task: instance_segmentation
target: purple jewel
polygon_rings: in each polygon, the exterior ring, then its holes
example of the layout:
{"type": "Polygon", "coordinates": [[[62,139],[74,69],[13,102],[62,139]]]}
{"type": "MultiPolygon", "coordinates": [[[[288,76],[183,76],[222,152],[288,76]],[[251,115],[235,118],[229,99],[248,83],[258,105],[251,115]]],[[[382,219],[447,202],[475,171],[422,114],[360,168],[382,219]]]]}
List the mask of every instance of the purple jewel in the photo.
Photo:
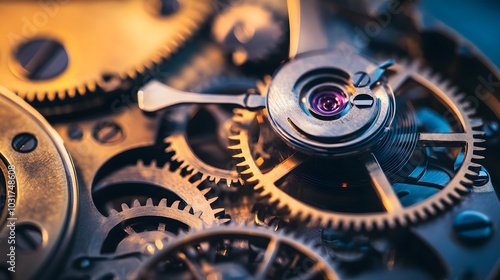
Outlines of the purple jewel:
{"type": "Polygon", "coordinates": [[[348,103],[347,97],[342,93],[333,89],[319,89],[313,92],[309,98],[310,106],[310,110],[314,113],[320,116],[325,117],[332,117],[342,112],[346,107],[348,103]]]}

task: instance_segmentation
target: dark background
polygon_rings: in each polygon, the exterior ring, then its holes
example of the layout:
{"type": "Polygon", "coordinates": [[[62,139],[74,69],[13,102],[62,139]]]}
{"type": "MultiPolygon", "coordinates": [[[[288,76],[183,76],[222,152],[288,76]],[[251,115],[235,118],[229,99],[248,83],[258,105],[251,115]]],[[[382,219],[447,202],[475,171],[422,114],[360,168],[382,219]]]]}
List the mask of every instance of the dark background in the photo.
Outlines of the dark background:
{"type": "Polygon", "coordinates": [[[421,0],[421,5],[423,12],[431,15],[456,30],[473,43],[500,69],[500,0],[421,0]]]}

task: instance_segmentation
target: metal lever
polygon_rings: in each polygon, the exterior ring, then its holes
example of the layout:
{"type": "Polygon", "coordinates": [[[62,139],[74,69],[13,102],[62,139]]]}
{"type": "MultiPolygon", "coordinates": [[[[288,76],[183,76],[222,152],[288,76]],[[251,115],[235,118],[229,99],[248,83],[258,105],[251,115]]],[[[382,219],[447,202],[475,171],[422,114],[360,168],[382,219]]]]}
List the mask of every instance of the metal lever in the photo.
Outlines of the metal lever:
{"type": "Polygon", "coordinates": [[[257,94],[253,94],[247,93],[234,95],[218,94],[209,94],[186,92],[178,90],[157,81],[151,81],[140,89],[138,92],[138,104],[140,109],[147,112],[152,112],[180,104],[227,104],[240,106],[249,110],[254,110],[265,107],[265,98],[257,94]]]}
{"type": "Polygon", "coordinates": [[[318,0],[287,0],[288,13],[290,29],[290,35],[289,58],[293,58],[297,55],[305,52],[317,50],[322,50],[328,48],[328,43],[323,26],[318,0]]]}

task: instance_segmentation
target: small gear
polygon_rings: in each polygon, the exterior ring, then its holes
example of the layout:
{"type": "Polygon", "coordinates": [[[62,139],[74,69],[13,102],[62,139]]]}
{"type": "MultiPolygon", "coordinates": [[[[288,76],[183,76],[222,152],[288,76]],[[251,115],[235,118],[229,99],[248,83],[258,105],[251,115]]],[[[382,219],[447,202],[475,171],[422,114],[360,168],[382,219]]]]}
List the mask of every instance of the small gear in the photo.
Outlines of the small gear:
{"type": "MultiPolygon", "coordinates": [[[[161,167],[158,167],[156,162],[152,161],[149,165],[145,165],[142,161],[138,161],[136,165],[128,166],[121,168],[98,181],[92,188],[94,202],[101,213],[108,215],[122,205],[124,199],[128,199],[128,196],[122,197],[115,195],[109,198],[107,193],[114,193],[113,190],[132,197],[137,196],[144,198],[148,196],[146,189],[141,185],[137,190],[140,194],[134,193],[136,190],[130,187],[127,189],[123,188],[123,184],[139,183],[144,184],[149,184],[159,190],[165,190],[169,192],[175,200],[182,200],[184,204],[192,205],[195,212],[201,212],[201,219],[210,224],[215,219],[219,217],[224,210],[223,208],[212,209],[212,204],[219,198],[210,194],[211,188],[205,186],[203,181],[199,180],[194,182],[191,182],[180,174],[180,170],[174,172],[170,170],[170,163],[167,163],[161,167]],[[140,192],[146,192],[145,194],[140,192]]],[[[222,222],[228,221],[221,218],[222,222]]]]}
{"type": "Polygon", "coordinates": [[[178,49],[192,34],[210,14],[212,9],[211,1],[190,1],[130,0],[126,1],[110,1],[103,3],[96,1],[85,2],[51,3],[25,2],[21,4],[5,2],[0,4],[3,15],[0,21],[1,29],[0,36],[5,39],[0,42],[0,73],[4,85],[29,102],[53,101],[68,98],[75,98],[86,93],[95,91],[98,87],[107,89],[118,81],[128,78],[134,78],[160,62],[178,49]]]}
{"type": "Polygon", "coordinates": [[[148,261],[139,271],[138,279],[157,279],[161,278],[178,279],[271,279],[283,278],[306,279],[338,279],[337,275],[329,261],[329,258],[313,248],[311,242],[296,237],[290,236],[280,231],[276,232],[262,227],[229,225],[228,226],[214,227],[192,232],[186,235],[181,235],[166,246],[163,250],[148,261]]]}
{"type": "MultiPolygon", "coordinates": [[[[267,109],[256,112],[238,109],[234,119],[237,124],[234,128],[238,131],[232,138],[234,144],[230,147],[235,153],[241,173],[249,183],[254,183],[261,196],[267,199],[270,204],[276,204],[279,209],[287,209],[291,216],[336,228],[362,230],[383,229],[387,227],[403,226],[431,217],[459,200],[472,184],[472,180],[481,166],[477,162],[483,158],[477,153],[485,149],[481,147],[481,122],[473,117],[474,111],[471,105],[462,101],[465,96],[455,94],[455,90],[435,76],[431,76],[429,71],[421,69],[417,64],[395,65],[396,74],[389,78],[389,82],[394,88],[399,101],[406,98],[400,91],[404,89],[411,95],[415,95],[411,87],[403,88],[409,80],[415,81],[431,92],[426,96],[433,96],[452,112],[448,117],[454,115],[456,130],[445,132],[432,132],[420,131],[415,134],[416,144],[405,144],[413,141],[411,136],[413,132],[401,133],[396,137],[389,132],[385,138],[371,149],[375,149],[368,158],[361,156],[343,157],[339,159],[315,159],[289,148],[271,128],[267,109]],[[459,168],[453,170],[442,186],[409,204],[404,204],[404,196],[413,191],[421,193],[426,184],[423,173],[427,166],[419,167],[410,164],[415,153],[400,153],[400,149],[422,150],[447,149],[441,147],[461,147],[466,146],[458,156],[456,150],[451,151],[461,163],[459,168]],[[327,192],[331,192],[339,186],[336,196],[343,199],[322,198],[327,192]],[[365,162],[368,173],[364,174],[358,166],[360,161],[365,162]],[[417,184],[406,190],[401,190],[402,184],[411,182],[417,184]],[[375,200],[382,201],[382,206],[369,206],[375,200]],[[375,192],[364,189],[365,185],[374,185],[375,192]],[[391,150],[399,151],[392,156],[386,156],[391,150]],[[385,145],[392,145],[392,149],[380,148],[385,145]],[[335,178],[325,173],[340,174],[335,178]],[[418,181],[423,180],[422,187],[418,188],[418,181]],[[397,165],[395,157],[404,164],[397,165]],[[409,171],[420,172],[416,176],[409,171]],[[400,184],[403,177],[409,179],[400,184]],[[354,180],[358,180],[358,184],[350,184],[354,180]],[[401,136],[408,140],[398,140],[401,136]],[[356,202],[361,203],[356,209],[356,202]],[[397,157],[406,154],[405,158],[397,157]]],[[[395,130],[399,124],[405,124],[409,120],[399,121],[397,116],[390,130],[395,130]]],[[[412,108],[398,108],[404,111],[412,108]]]]}
{"type": "MultiPolygon", "coordinates": [[[[201,175],[202,180],[206,179],[219,185],[225,183],[228,188],[235,184],[241,184],[240,176],[234,167],[228,166],[223,166],[217,167],[213,165],[218,162],[228,162],[226,161],[212,161],[212,164],[207,163],[207,160],[202,160],[195,150],[197,146],[193,144],[186,130],[191,118],[202,111],[213,117],[216,123],[216,130],[224,129],[226,123],[232,121],[232,115],[224,111],[216,106],[211,105],[202,107],[197,106],[188,108],[187,112],[183,107],[181,113],[185,116],[184,123],[164,140],[168,146],[165,151],[172,154],[172,160],[179,162],[181,170],[185,168],[191,175],[201,175]],[[218,126],[224,126],[221,128],[218,126]]],[[[204,140],[203,147],[207,148],[207,145],[212,144],[216,146],[221,143],[217,140],[217,135],[210,135],[216,137],[216,139],[209,138],[204,140]]]]}
{"type": "Polygon", "coordinates": [[[156,206],[150,197],[143,206],[137,199],[133,201],[130,208],[127,203],[122,204],[120,211],[113,210],[100,227],[96,229],[87,256],[80,257],[76,262],[83,274],[91,274],[94,279],[102,279],[99,277],[111,276],[126,279],[139,267],[141,263],[159,251],[181,231],[199,230],[217,223],[216,219],[209,221],[203,220],[200,212],[194,212],[192,207],[188,205],[183,207],[180,201],[173,202],[171,206],[167,206],[167,199],[162,199],[156,206]]]}
{"type": "Polygon", "coordinates": [[[241,65],[249,61],[254,62],[258,62],[269,58],[276,51],[278,47],[284,40],[283,25],[271,9],[266,8],[264,5],[255,3],[254,4],[242,3],[244,4],[231,5],[225,9],[222,13],[217,16],[212,27],[212,32],[215,39],[224,49],[232,54],[233,63],[237,65],[241,65]]]}
{"type": "Polygon", "coordinates": [[[162,199],[156,206],[153,201],[150,197],[144,206],[138,200],[134,200],[129,208],[129,205],[123,202],[121,211],[112,210],[110,214],[96,233],[90,248],[90,255],[96,255],[106,253],[110,253],[122,255],[134,252],[138,252],[142,254],[153,255],[158,248],[163,245],[156,241],[167,242],[172,237],[176,235],[181,228],[184,230],[196,229],[200,229],[204,226],[212,225],[216,220],[208,222],[203,220],[201,216],[201,211],[193,212],[192,207],[188,205],[182,208],[180,201],[174,201],[169,207],[166,199],[162,199]],[[172,229],[167,228],[164,223],[159,222],[157,227],[151,229],[137,227],[138,223],[147,222],[147,219],[139,219],[145,217],[158,217],[170,220],[174,220],[183,224],[172,229]],[[111,232],[117,227],[121,227],[127,236],[120,235],[119,243],[114,240],[109,240],[111,232]],[[137,221],[129,225],[129,220],[138,219],[137,221]]]}
{"type": "MultiPolygon", "coordinates": [[[[180,168],[185,168],[190,174],[201,176],[202,180],[206,179],[220,186],[224,185],[230,187],[237,185],[241,185],[242,181],[232,162],[231,155],[227,150],[229,136],[233,117],[232,108],[227,108],[223,106],[212,105],[200,106],[194,105],[175,109],[172,113],[168,115],[171,125],[175,127],[164,140],[167,145],[166,152],[173,154],[172,159],[180,163],[180,168]],[[221,161],[224,165],[220,165],[221,161]]],[[[204,93],[237,94],[255,86],[256,79],[240,77],[219,77],[201,85],[195,90],[204,93]]],[[[225,188],[222,190],[227,190],[235,188],[225,188]]]]}

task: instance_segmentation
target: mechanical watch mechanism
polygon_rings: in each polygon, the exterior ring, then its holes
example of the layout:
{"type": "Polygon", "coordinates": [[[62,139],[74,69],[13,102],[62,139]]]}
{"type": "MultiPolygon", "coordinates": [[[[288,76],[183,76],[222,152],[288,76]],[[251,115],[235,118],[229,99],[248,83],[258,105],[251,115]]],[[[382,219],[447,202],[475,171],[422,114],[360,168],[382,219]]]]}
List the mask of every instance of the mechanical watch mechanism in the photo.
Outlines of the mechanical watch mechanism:
{"type": "Polygon", "coordinates": [[[255,227],[231,225],[208,229],[180,236],[175,240],[166,246],[164,250],[149,261],[139,272],[139,279],[275,279],[279,278],[316,279],[338,279],[326,256],[310,247],[305,240],[301,240],[283,233],[255,227]]]}
{"type": "Polygon", "coordinates": [[[0,3],[0,86],[0,156],[0,279],[57,279],[66,280],[159,279],[500,279],[500,194],[500,144],[500,75],[497,68],[462,36],[425,14],[419,1],[235,0],[111,0],[107,1],[9,1],[0,3]]]}

